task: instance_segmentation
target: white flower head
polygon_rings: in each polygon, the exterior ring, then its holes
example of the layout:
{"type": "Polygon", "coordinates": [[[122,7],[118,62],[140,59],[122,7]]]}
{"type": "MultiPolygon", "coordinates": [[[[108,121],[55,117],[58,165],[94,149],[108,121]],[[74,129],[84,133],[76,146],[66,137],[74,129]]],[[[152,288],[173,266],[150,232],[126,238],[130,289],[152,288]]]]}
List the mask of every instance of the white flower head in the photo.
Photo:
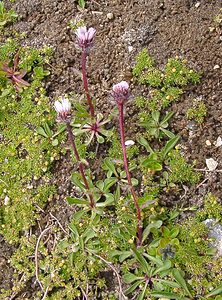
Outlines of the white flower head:
{"type": "Polygon", "coordinates": [[[70,121],[71,111],[71,104],[68,99],[64,98],[63,97],[61,101],[55,101],[54,106],[56,111],[58,115],[58,121],[61,122],[68,122],[70,121]]]}
{"type": "Polygon", "coordinates": [[[86,26],[82,26],[84,27],[79,27],[75,32],[75,33],[77,37],[77,41],[80,48],[90,48],[88,47],[92,46],[94,36],[96,32],[96,30],[95,29],[91,27],[87,30],[86,26]]]}
{"type": "Polygon", "coordinates": [[[120,83],[113,85],[113,91],[112,95],[113,97],[117,102],[117,103],[122,104],[129,99],[129,84],[125,81],[121,81],[120,83]]]}

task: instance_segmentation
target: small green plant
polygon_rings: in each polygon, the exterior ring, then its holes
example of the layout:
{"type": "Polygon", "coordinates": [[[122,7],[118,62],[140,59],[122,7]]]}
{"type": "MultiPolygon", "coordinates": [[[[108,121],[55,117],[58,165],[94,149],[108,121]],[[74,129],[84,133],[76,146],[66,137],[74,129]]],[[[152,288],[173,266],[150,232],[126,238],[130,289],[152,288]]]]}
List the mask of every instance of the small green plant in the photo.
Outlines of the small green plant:
{"type": "Polygon", "coordinates": [[[222,10],[221,8],[219,12],[213,19],[213,20],[216,24],[217,26],[221,26],[220,25],[222,22],[222,10]]]}
{"type": "Polygon", "coordinates": [[[28,87],[30,84],[22,78],[26,75],[27,72],[24,70],[18,70],[19,58],[19,50],[15,55],[13,60],[13,64],[11,68],[10,63],[1,63],[2,65],[0,68],[0,75],[2,75],[9,79],[11,82],[15,87],[16,91],[20,92],[23,88],[28,87]]]}
{"type": "Polygon", "coordinates": [[[0,3],[0,28],[5,26],[8,23],[10,23],[14,21],[18,18],[18,14],[13,10],[6,11],[4,4],[4,3],[2,0],[0,3]]]}
{"type": "Polygon", "coordinates": [[[198,182],[200,178],[200,173],[194,171],[194,166],[188,164],[185,159],[179,152],[178,150],[172,150],[168,155],[167,161],[167,165],[169,170],[168,175],[168,179],[170,182],[177,183],[188,183],[193,184],[198,182]]]}
{"type": "Polygon", "coordinates": [[[137,99],[136,104],[142,107],[146,107],[150,111],[160,110],[169,106],[173,102],[178,101],[179,97],[183,92],[182,87],[183,87],[190,83],[198,83],[200,79],[200,75],[196,72],[186,66],[186,61],[175,58],[176,59],[170,58],[167,62],[165,68],[161,71],[156,68],[154,60],[150,56],[147,49],[143,49],[138,55],[136,59],[136,63],[133,69],[133,75],[138,79],[139,83],[147,85],[151,87],[152,89],[150,93],[150,99],[146,99],[141,97],[137,99]]]}
{"type": "Polygon", "coordinates": [[[43,70],[44,62],[48,60],[50,51],[47,49],[39,49],[23,48],[14,40],[9,39],[0,48],[0,56],[6,61],[18,54],[18,48],[20,59],[18,66],[20,70],[27,70],[30,74],[31,79],[28,86],[17,93],[10,81],[4,77],[0,77],[0,87],[1,111],[2,115],[0,123],[0,127],[3,138],[0,144],[0,155],[1,171],[4,175],[4,179],[0,181],[1,221],[0,233],[11,243],[18,242],[21,233],[24,233],[32,225],[34,225],[37,217],[37,209],[35,205],[43,206],[51,198],[55,188],[49,184],[50,173],[49,168],[52,162],[59,158],[59,150],[48,143],[48,140],[40,138],[36,133],[36,129],[46,122],[52,127],[52,117],[49,113],[48,99],[45,95],[45,91],[42,87],[42,79],[49,73],[43,70]]]}
{"type": "Polygon", "coordinates": [[[160,205],[164,190],[164,198],[169,190],[178,191],[183,183],[195,184],[199,181],[199,176],[175,147],[180,138],[167,129],[174,112],[165,111],[183,92],[182,88],[187,84],[198,82],[199,75],[187,67],[185,62],[178,59],[169,59],[164,70],[157,69],[147,50],[143,50],[139,55],[133,72],[140,84],[145,84],[151,87],[150,99],[138,96],[136,103],[140,120],[136,126],[143,126],[135,133],[132,125],[126,126],[124,109],[130,97],[129,83],[123,81],[113,86],[111,93],[116,105],[108,117],[104,117],[99,113],[91,96],[88,84],[87,61],[95,34],[95,29],[83,26],[76,29],[77,43],[82,55],[81,60],[82,75],[86,101],[78,101],[78,95],[67,95],[54,103],[59,125],[55,125],[55,113],[51,111],[42,81],[50,73],[44,69],[51,53],[49,49],[35,49],[23,47],[10,40],[0,47],[0,54],[3,62],[9,62],[8,67],[20,75],[24,69],[29,85],[17,92],[6,76],[0,78],[1,89],[0,94],[0,128],[2,132],[0,139],[0,155],[1,171],[4,176],[0,183],[0,232],[10,244],[17,243],[18,247],[11,257],[11,266],[15,269],[12,291],[1,291],[0,299],[12,298],[20,295],[30,282],[36,282],[37,286],[32,291],[31,298],[48,300],[91,299],[115,300],[128,298],[140,300],[160,298],[175,299],[196,299],[199,293],[201,299],[217,299],[221,291],[221,271],[218,266],[219,260],[212,261],[213,250],[209,246],[209,240],[206,227],[202,221],[206,216],[220,220],[220,207],[212,195],[208,195],[204,208],[195,217],[187,218],[183,215],[191,208],[180,208],[181,203],[169,209],[160,205]],[[34,226],[47,201],[51,201],[56,188],[51,185],[51,172],[54,160],[59,159],[61,152],[71,156],[75,164],[71,176],[72,194],[66,199],[75,211],[68,226],[62,223],[50,212],[51,208],[60,210],[60,202],[49,207],[48,222],[44,230],[45,213],[38,226],[34,226]],[[19,59],[15,67],[12,61],[20,48],[19,59]],[[113,129],[117,117],[119,126],[113,129]],[[114,281],[110,289],[109,282],[114,281]],[[63,151],[59,145],[65,146],[63,151]]]}
{"type": "Polygon", "coordinates": [[[204,121],[205,116],[206,118],[207,111],[206,106],[203,101],[199,100],[200,99],[195,99],[193,102],[193,103],[192,107],[188,109],[186,113],[186,117],[189,119],[191,119],[195,120],[198,124],[202,124],[204,121]]]}
{"type": "Polygon", "coordinates": [[[173,133],[166,129],[168,126],[169,125],[168,122],[170,120],[174,113],[172,112],[167,113],[163,119],[161,121],[160,118],[160,112],[158,111],[153,111],[151,114],[150,119],[145,121],[146,122],[141,122],[141,126],[145,127],[151,136],[153,136],[156,138],[160,138],[166,136],[170,137],[168,138],[173,138],[175,135],[173,133]]]}
{"type": "Polygon", "coordinates": [[[218,198],[214,195],[212,193],[208,193],[205,197],[204,200],[204,205],[202,209],[201,209],[197,212],[197,216],[198,220],[203,221],[207,219],[214,219],[218,222],[222,222],[222,206],[218,198]]]}
{"type": "Polygon", "coordinates": [[[86,2],[85,0],[77,0],[78,2],[79,7],[83,9],[85,8],[86,2]]]}

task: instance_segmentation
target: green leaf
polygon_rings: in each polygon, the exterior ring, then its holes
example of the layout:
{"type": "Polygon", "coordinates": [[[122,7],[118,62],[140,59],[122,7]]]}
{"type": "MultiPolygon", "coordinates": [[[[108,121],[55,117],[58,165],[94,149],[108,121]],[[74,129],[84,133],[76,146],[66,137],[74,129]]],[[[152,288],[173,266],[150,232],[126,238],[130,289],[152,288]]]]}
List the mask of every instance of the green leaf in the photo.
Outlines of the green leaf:
{"type": "Polygon", "coordinates": [[[84,9],[85,7],[85,0],[78,0],[78,5],[82,8],[84,9]]]}
{"type": "Polygon", "coordinates": [[[175,134],[174,134],[168,130],[167,130],[163,128],[161,128],[162,132],[167,136],[170,138],[174,138],[175,136],[175,134]]]}
{"type": "Polygon", "coordinates": [[[54,139],[52,142],[52,146],[58,146],[59,142],[58,143],[58,139],[54,139]]]}
{"type": "Polygon", "coordinates": [[[147,281],[143,289],[143,290],[138,296],[136,299],[137,300],[143,300],[144,298],[148,283],[147,281]]]}
{"type": "Polygon", "coordinates": [[[143,256],[143,255],[138,252],[137,250],[133,250],[133,252],[136,258],[141,265],[141,269],[143,269],[143,271],[147,274],[149,273],[150,269],[150,268],[146,260],[143,256]]]}
{"type": "Polygon", "coordinates": [[[139,280],[133,283],[129,288],[124,291],[124,294],[127,295],[131,293],[143,282],[144,282],[144,278],[143,280],[139,280]]]}
{"type": "Polygon", "coordinates": [[[126,283],[131,283],[137,280],[145,279],[143,277],[139,277],[129,272],[130,273],[125,274],[123,278],[126,283]]]}
{"type": "Polygon", "coordinates": [[[157,160],[152,159],[149,157],[142,162],[142,166],[143,166],[153,171],[158,171],[162,170],[162,164],[157,160]]]}
{"type": "Polygon", "coordinates": [[[162,266],[163,264],[162,260],[157,257],[149,255],[150,254],[144,253],[144,256],[148,258],[150,261],[159,266],[162,266]]]}
{"type": "Polygon", "coordinates": [[[164,237],[169,237],[171,233],[169,229],[165,226],[163,228],[163,233],[164,237]]]}
{"type": "Polygon", "coordinates": [[[142,243],[144,242],[150,233],[152,228],[157,228],[157,229],[161,227],[162,225],[162,221],[160,220],[158,220],[154,222],[149,224],[144,230],[143,232],[142,243]]]}
{"type": "Polygon", "coordinates": [[[168,153],[173,149],[178,142],[180,138],[179,136],[175,136],[175,137],[168,141],[162,151],[162,155],[164,159],[168,153]]]}
{"type": "Polygon", "coordinates": [[[184,297],[177,294],[172,293],[168,292],[156,291],[158,292],[152,292],[151,291],[150,296],[152,296],[156,298],[166,298],[170,299],[183,300],[188,299],[184,297]]]}
{"type": "Polygon", "coordinates": [[[80,199],[71,197],[67,197],[67,202],[71,205],[75,204],[78,205],[88,205],[89,203],[88,201],[84,199],[80,199]]]}
{"type": "Polygon", "coordinates": [[[133,186],[137,186],[139,182],[138,181],[136,178],[131,178],[132,184],[133,186]]]}
{"type": "Polygon", "coordinates": [[[123,251],[121,255],[119,257],[119,261],[122,262],[127,258],[131,256],[132,256],[132,252],[130,251],[123,251]]]}
{"type": "Polygon", "coordinates": [[[109,191],[110,188],[116,183],[117,183],[118,179],[114,177],[110,177],[112,178],[108,178],[104,180],[104,191],[109,191]]]}
{"type": "Polygon", "coordinates": [[[44,122],[43,127],[48,137],[51,137],[53,133],[48,124],[49,123],[45,123],[44,122]]]}
{"type": "Polygon", "coordinates": [[[170,232],[170,233],[171,238],[176,238],[179,233],[180,229],[179,231],[179,228],[173,228],[170,232]]]}
{"type": "Polygon", "coordinates": [[[72,220],[79,221],[85,213],[85,211],[84,210],[80,210],[74,214],[72,218],[74,219],[72,220]]]}
{"type": "Polygon", "coordinates": [[[162,272],[163,271],[169,270],[171,267],[171,263],[168,259],[168,261],[165,261],[164,264],[153,272],[153,275],[155,275],[162,272]]]}
{"type": "Polygon", "coordinates": [[[48,138],[49,137],[45,131],[42,127],[40,127],[36,129],[36,132],[41,135],[45,137],[46,138],[48,138]]]}
{"type": "MultiPolygon", "coordinates": [[[[96,203],[96,207],[105,207],[110,205],[114,202],[114,198],[113,197],[109,197],[106,201],[100,203],[96,203]]],[[[112,194],[109,195],[114,196],[112,194]]]]}
{"type": "Polygon", "coordinates": [[[118,177],[118,174],[117,173],[114,165],[113,162],[110,161],[109,158],[105,158],[104,162],[104,166],[106,170],[109,170],[118,177]]]}
{"type": "Polygon", "coordinates": [[[83,237],[85,237],[85,243],[89,242],[87,241],[89,240],[95,237],[96,237],[96,233],[90,228],[88,229],[84,232],[83,237]]]}
{"type": "Polygon", "coordinates": [[[139,137],[138,141],[141,145],[145,147],[148,152],[152,154],[153,153],[155,152],[153,150],[146,139],[142,137],[139,137]]]}
{"type": "Polygon", "coordinates": [[[170,118],[174,115],[174,112],[170,112],[166,114],[166,115],[162,120],[160,124],[162,126],[166,125],[164,124],[167,123],[170,118]]]}
{"type": "Polygon", "coordinates": [[[159,123],[160,116],[160,112],[158,111],[154,111],[153,113],[152,111],[152,116],[153,120],[157,123],[159,123]]]}
{"type": "Polygon", "coordinates": [[[181,286],[179,284],[173,281],[161,279],[157,279],[158,282],[162,282],[161,283],[173,288],[178,288],[181,286]]]}
{"type": "Polygon", "coordinates": [[[96,136],[98,143],[102,144],[102,142],[103,144],[105,140],[102,135],[97,134],[96,136]]]}
{"type": "Polygon", "coordinates": [[[177,282],[184,290],[187,294],[187,296],[188,294],[191,298],[192,296],[188,288],[186,283],[179,270],[178,270],[174,268],[172,271],[172,274],[177,282]]]}
{"type": "Polygon", "coordinates": [[[222,284],[220,284],[220,285],[205,296],[207,298],[220,294],[222,294],[222,284]]]}
{"type": "Polygon", "coordinates": [[[79,177],[79,173],[73,173],[71,179],[73,183],[83,191],[85,191],[85,187],[83,183],[80,181],[79,177]]]}
{"type": "Polygon", "coordinates": [[[118,184],[114,194],[114,198],[115,202],[119,201],[120,197],[120,187],[118,184]]]}

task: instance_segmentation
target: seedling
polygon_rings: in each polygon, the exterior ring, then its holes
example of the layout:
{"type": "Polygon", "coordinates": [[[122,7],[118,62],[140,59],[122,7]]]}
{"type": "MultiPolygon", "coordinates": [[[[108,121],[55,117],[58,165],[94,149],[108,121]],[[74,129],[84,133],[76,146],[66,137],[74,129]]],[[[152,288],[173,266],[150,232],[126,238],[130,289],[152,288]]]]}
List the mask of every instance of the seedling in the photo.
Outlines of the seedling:
{"type": "Polygon", "coordinates": [[[106,124],[110,121],[110,119],[104,120],[102,114],[98,114],[95,121],[91,119],[87,122],[89,123],[83,125],[83,126],[80,124],[74,124],[74,125],[77,129],[74,130],[74,134],[76,135],[86,133],[88,137],[87,136],[86,144],[88,145],[95,139],[96,139],[98,143],[104,143],[105,139],[105,137],[111,137],[112,133],[112,131],[108,130],[105,129],[104,126],[106,124]]]}
{"type": "Polygon", "coordinates": [[[141,126],[145,127],[148,131],[150,135],[155,137],[156,138],[162,138],[163,136],[167,136],[170,138],[176,137],[175,136],[173,133],[166,129],[168,126],[169,125],[168,122],[170,120],[174,113],[172,112],[167,113],[163,119],[161,121],[160,118],[160,112],[158,111],[153,111],[151,114],[151,119],[145,122],[141,122],[141,126]]]}
{"type": "Polygon", "coordinates": [[[65,131],[65,125],[61,125],[59,130],[55,133],[53,131],[50,127],[48,123],[46,121],[41,127],[37,128],[36,132],[40,135],[44,137],[49,139],[53,146],[57,146],[59,143],[58,139],[56,137],[60,134],[65,131]]]}
{"type": "Polygon", "coordinates": [[[24,70],[20,70],[18,69],[19,59],[19,50],[14,57],[13,64],[12,68],[11,66],[10,68],[10,63],[2,63],[0,69],[1,73],[7,77],[15,87],[15,88],[17,92],[21,92],[24,87],[27,87],[31,85],[26,81],[23,79],[27,72],[24,70]]]}
{"type": "Polygon", "coordinates": [[[0,3],[0,27],[2,27],[6,25],[8,23],[13,22],[16,18],[17,20],[18,14],[13,10],[6,11],[4,6],[4,2],[2,0],[0,3]]]}

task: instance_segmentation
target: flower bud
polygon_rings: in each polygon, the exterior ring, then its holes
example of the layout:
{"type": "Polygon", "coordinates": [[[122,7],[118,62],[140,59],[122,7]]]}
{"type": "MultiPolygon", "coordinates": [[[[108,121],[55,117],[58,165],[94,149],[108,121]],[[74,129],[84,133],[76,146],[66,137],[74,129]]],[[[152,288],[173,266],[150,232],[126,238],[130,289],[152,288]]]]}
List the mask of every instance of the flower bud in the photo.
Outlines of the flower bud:
{"type": "Polygon", "coordinates": [[[121,81],[120,83],[113,85],[113,90],[112,95],[115,100],[118,104],[122,104],[129,99],[129,84],[125,81],[121,81]]]}
{"type": "Polygon", "coordinates": [[[71,113],[71,105],[68,99],[63,98],[61,101],[55,101],[55,102],[54,106],[58,116],[57,120],[60,122],[64,122],[66,123],[70,121],[71,113]]]}
{"type": "Polygon", "coordinates": [[[78,46],[83,49],[86,49],[92,46],[94,36],[96,32],[96,30],[95,29],[91,27],[87,30],[86,26],[82,26],[84,27],[80,27],[74,32],[76,33],[78,46]]]}

